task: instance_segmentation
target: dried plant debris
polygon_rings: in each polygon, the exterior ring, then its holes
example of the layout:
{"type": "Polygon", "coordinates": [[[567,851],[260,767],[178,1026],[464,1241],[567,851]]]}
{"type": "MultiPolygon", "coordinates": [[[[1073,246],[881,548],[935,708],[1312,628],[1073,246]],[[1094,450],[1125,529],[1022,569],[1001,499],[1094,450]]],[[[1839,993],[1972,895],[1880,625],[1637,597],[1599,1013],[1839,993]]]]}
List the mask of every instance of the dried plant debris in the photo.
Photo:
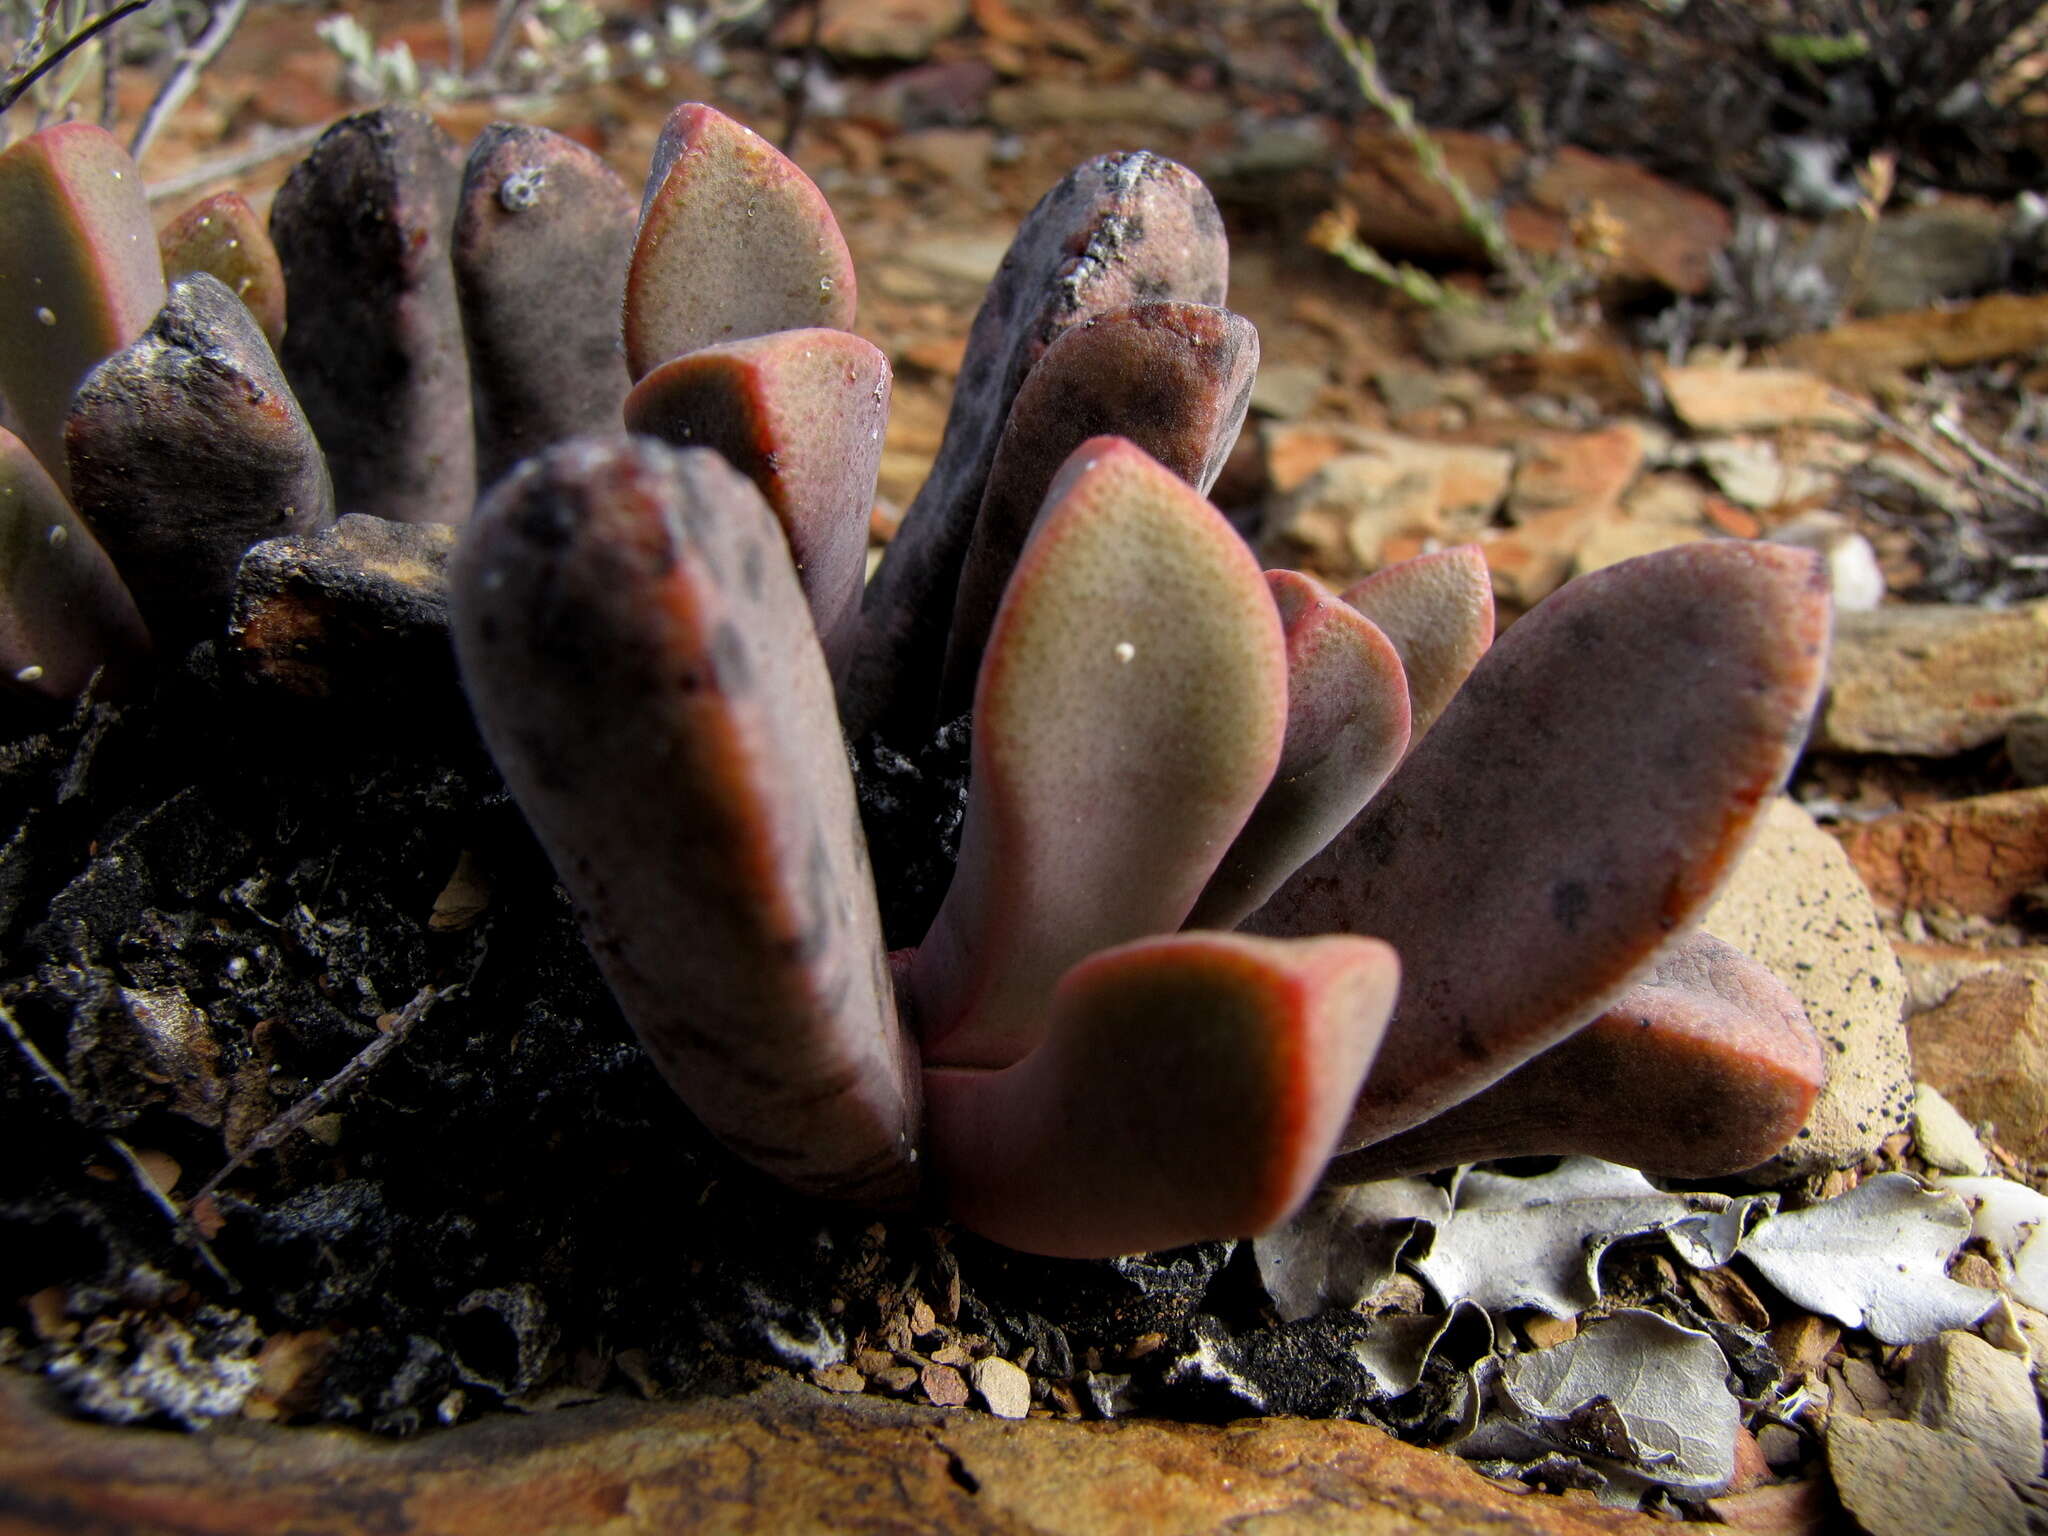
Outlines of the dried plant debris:
{"type": "Polygon", "coordinates": [[[1992,1177],[1941,1177],[1939,1187],[1965,1199],[1972,1207],[1971,1234],[1989,1244],[2002,1269],[2003,1277],[2014,1298],[2036,1309],[2048,1310],[2048,1235],[2048,1197],[2023,1183],[1992,1177]]]}
{"type": "Polygon", "coordinates": [[[1593,1468],[1630,1504],[1649,1486],[1696,1497],[1721,1492],[1732,1478],[1741,1407],[1724,1384],[1728,1363],[1715,1339],[1647,1310],[1630,1308],[1593,1321],[1578,1336],[1554,1347],[1487,1362],[1476,1378],[1488,1412],[1479,1428],[1456,1445],[1461,1456],[1516,1465],[1563,1455],[1593,1468]]]}
{"type": "Polygon", "coordinates": [[[1853,1327],[1861,1327],[1886,1344],[1906,1344],[1976,1322],[1995,1303],[1997,1294],[1947,1279],[1947,1264],[1971,1233],[1970,1212],[1955,1195],[1925,1189],[1907,1173],[1882,1173],[1863,1182],[1848,1193],[1805,1210],[1780,1214],[1758,1225],[1741,1250],[1770,1283],[1790,1299],[1853,1327]]]}
{"type": "MultiPolygon", "coordinates": [[[[1492,1311],[1531,1307],[1556,1316],[1575,1315],[1600,1299],[1599,1261],[1607,1246],[1622,1239],[1673,1227],[1704,1212],[1721,1213],[1737,1202],[1717,1194],[1674,1195],[1658,1190],[1639,1173],[1590,1158],[1570,1158],[1551,1174],[1538,1179],[1519,1179],[1477,1169],[1460,1180],[1451,1217],[1414,1261],[1418,1272],[1445,1301],[1472,1300],[1492,1311]]],[[[1772,1197],[1753,1196],[1738,1202],[1748,1208],[1772,1197]]]]}

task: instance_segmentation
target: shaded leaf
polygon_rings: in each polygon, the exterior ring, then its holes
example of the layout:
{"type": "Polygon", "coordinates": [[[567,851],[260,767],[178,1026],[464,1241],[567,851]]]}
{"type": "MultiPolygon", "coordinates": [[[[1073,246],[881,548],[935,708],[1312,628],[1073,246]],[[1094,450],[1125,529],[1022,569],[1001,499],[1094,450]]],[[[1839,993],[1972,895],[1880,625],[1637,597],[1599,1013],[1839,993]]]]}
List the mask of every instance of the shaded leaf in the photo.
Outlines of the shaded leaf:
{"type": "Polygon", "coordinates": [[[1181,479],[1123,439],[1084,443],[1062,472],[998,615],[977,691],[968,800],[960,856],[951,886],[909,970],[917,1026],[930,1064],[1002,1067],[1023,1057],[1040,1039],[1053,986],[1069,967],[1097,949],[1177,928],[1272,775],[1284,732],[1286,658],[1279,617],[1252,554],[1225,519],[1181,479]]]}
{"type": "Polygon", "coordinates": [[[1516,624],[1485,656],[1432,729],[1357,820],[1243,925],[1257,933],[1363,932],[1386,938],[1401,952],[1407,980],[1396,1018],[1346,1137],[1348,1146],[1380,1141],[1448,1109],[1599,1016],[1707,905],[1760,809],[1788,773],[1822,680],[1829,614],[1824,569],[1808,552],[1731,542],[1692,545],[1626,562],[1575,580],[1516,624]]]}
{"type": "Polygon", "coordinates": [[[1441,1314],[1416,1316],[1384,1315],[1372,1319],[1372,1333],[1353,1350],[1359,1362],[1390,1397],[1411,1391],[1421,1382],[1430,1360],[1441,1348],[1463,1346],[1458,1352],[1466,1358],[1490,1356],[1497,1338],[1492,1320],[1484,1309],[1468,1301],[1460,1301],[1441,1314]]]}
{"type": "Polygon", "coordinates": [[[109,684],[117,684],[145,657],[151,643],[138,610],[107,555],[22,440],[0,427],[0,687],[60,699],[80,694],[98,668],[109,668],[109,684]]]}
{"type": "Polygon", "coordinates": [[[286,320],[286,292],[280,260],[261,219],[240,194],[228,190],[206,198],[188,208],[159,231],[158,241],[165,277],[169,282],[202,270],[217,278],[252,312],[272,348],[280,345],[286,320]]]}
{"type": "Polygon", "coordinates": [[[262,539],[317,530],[334,520],[333,493],[320,449],[255,319],[215,276],[201,271],[178,279],[161,311],[141,337],[100,364],[78,389],[66,433],[75,502],[125,576],[153,632],[165,643],[190,643],[224,628],[238,564],[250,546],[262,539]]]}
{"type": "Polygon", "coordinates": [[[455,143],[422,111],[389,106],[343,119],[328,130],[286,179],[271,206],[270,232],[286,277],[290,306],[279,360],[330,462],[338,510],[407,522],[463,522],[469,517],[476,497],[475,448],[469,372],[450,256],[450,239],[462,167],[455,143]]]}
{"type": "Polygon", "coordinates": [[[712,107],[686,102],[671,113],[657,141],[625,284],[624,350],[632,379],[692,350],[786,329],[852,327],[857,299],[854,269],[842,235],[821,193],[799,168],[765,139],[712,107]]]}
{"type": "Polygon", "coordinates": [[[615,431],[629,383],[620,332],[620,298],[635,231],[636,203],[631,190],[596,154],[565,136],[540,127],[495,122],[478,135],[465,163],[452,234],[452,262],[473,384],[479,484],[489,486],[523,458],[580,433],[615,431]]]}
{"type": "Polygon", "coordinates": [[[1324,1185],[1289,1222],[1257,1237],[1253,1250],[1262,1283],[1283,1321],[1292,1321],[1330,1309],[1348,1309],[1371,1297],[1394,1275],[1397,1261],[1422,1221],[1440,1227],[1450,1214],[1450,1194],[1437,1184],[1418,1179],[1393,1179],[1353,1185],[1324,1185]]]}
{"type": "Polygon", "coordinates": [[[1483,1091],[1412,1129],[1347,1153],[1334,1162],[1330,1176],[1338,1180],[1379,1179],[1501,1157],[1577,1153],[1672,1177],[1703,1178],[1738,1172],[1762,1163],[1798,1133],[1825,1077],[1821,1048],[1800,1004],[1768,970],[1713,936],[1697,932],[1660,958],[1651,977],[1631,989],[1596,1020],[1483,1091]],[[1645,1102],[1660,1106],[1657,1114],[1640,1113],[1645,1102]]]}
{"type": "Polygon", "coordinates": [[[587,936],[616,998],[657,1065],[704,1124],[742,1155],[798,1189],[869,1201],[905,1198],[913,1187],[919,1110],[913,1050],[896,1023],[872,881],[822,655],[774,518],[751,483],[708,450],[679,452],[648,439],[578,439],[524,465],[487,497],[450,570],[458,653],[470,699],[500,768],[580,907],[587,936]]]}
{"type": "Polygon", "coordinates": [[[1398,962],[1382,943],[1341,937],[1277,942],[1216,933],[1149,938],[1091,956],[1060,979],[1044,1042],[1025,1059],[1001,1071],[928,1070],[925,1076],[929,1151],[951,1215],[973,1231],[1023,1251],[1067,1257],[1103,1257],[1259,1232],[1285,1219],[1313,1188],[1371,1055],[1398,984],[1398,962]]]}
{"type": "Polygon", "coordinates": [[[1741,1251],[1775,1288],[1793,1302],[1850,1326],[1863,1328],[1886,1344],[1906,1344],[1973,1323],[1997,1301],[1996,1293],[1959,1284],[1945,1277],[1947,1264],[1971,1233],[1971,1215],[1956,1194],[1927,1190],[1905,1173],[1885,1173],[1867,1179],[1845,1194],[1799,1211],[1781,1213],[1757,1225],[1741,1251]]]}
{"type": "MultiPolygon", "coordinates": [[[[969,707],[987,637],[1002,596],[1057,471],[1071,452],[1089,438],[1111,435],[1127,438],[1206,495],[1220,471],[1245,417],[1259,354],[1257,332],[1244,318],[1210,305],[1165,302],[1134,305],[1073,326],[1055,337],[1020,385],[997,447],[961,571],[944,656],[945,677],[935,718],[948,721],[969,707]]],[[[923,681],[899,675],[898,687],[926,687],[923,681]]]]}
{"type": "Polygon", "coordinates": [[[1409,694],[1398,653],[1376,626],[1314,579],[1291,571],[1269,571],[1266,578],[1282,617],[1287,649],[1287,726],[1279,764],[1247,823],[1231,845],[1186,921],[1196,928],[1231,929],[1346,826],[1392,773],[1409,743],[1409,694]]]}
{"type": "Polygon", "coordinates": [[[1411,746],[1426,733],[1494,640],[1495,610],[1491,575],[1479,546],[1467,545],[1414,557],[1372,574],[1344,591],[1342,598],[1379,626],[1399,652],[1410,689],[1412,725],[1411,746]]]}
{"type": "Polygon", "coordinates": [[[851,332],[813,328],[783,331],[690,352],[651,371],[634,387],[623,408],[626,428],[679,446],[712,447],[755,482],[783,528],[830,667],[837,676],[853,644],[865,567],[868,533],[893,379],[885,354],[851,332]]]}
{"type": "Polygon", "coordinates": [[[1143,151],[1097,157],[1076,168],[1043,197],[1021,224],[971,326],[939,452],[864,598],[860,641],[840,698],[849,735],[857,737],[880,725],[918,733],[931,721],[961,571],[1002,432],[1025,376],[1060,335],[1077,325],[1141,302],[1171,301],[1214,306],[1223,304],[1227,285],[1227,243],[1213,198],[1194,172],[1161,156],[1143,151]]]}
{"type": "Polygon", "coordinates": [[[165,284],[141,173],[115,139],[101,128],[81,121],[48,126],[0,152],[0,384],[16,430],[61,489],[69,487],[62,432],[73,391],[93,366],[140,334],[165,300],[165,284]]]}

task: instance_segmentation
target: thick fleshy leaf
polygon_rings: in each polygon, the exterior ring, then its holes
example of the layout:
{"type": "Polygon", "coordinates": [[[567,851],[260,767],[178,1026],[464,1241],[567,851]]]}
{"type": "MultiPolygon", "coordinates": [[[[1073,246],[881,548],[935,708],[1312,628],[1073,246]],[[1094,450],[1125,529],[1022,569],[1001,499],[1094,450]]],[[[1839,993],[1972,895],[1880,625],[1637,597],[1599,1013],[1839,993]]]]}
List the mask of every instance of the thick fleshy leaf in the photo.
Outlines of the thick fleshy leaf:
{"type": "Polygon", "coordinates": [[[977,691],[966,819],[953,883],[909,970],[917,1024],[929,1064],[1003,1068],[1020,1059],[1044,1036],[1047,1003],[1061,974],[1094,950],[1177,929],[1274,772],[1285,727],[1286,652],[1279,616],[1251,553],[1224,518],[1179,477],[1121,438],[1085,442],[1061,472],[995,622],[977,691]]]}
{"type": "Polygon", "coordinates": [[[1400,1007],[1346,1138],[1347,1147],[1377,1142],[1444,1112],[1597,1017],[1699,916],[1797,754],[1823,676],[1829,620],[1825,573],[1815,556],[1785,547],[1729,541],[1697,544],[1624,562],[1574,581],[1513,626],[1477,666],[1437,723],[1358,819],[1247,922],[1248,931],[1279,935],[1367,931],[1396,945],[1408,977],[1400,1007]]]}
{"type": "Polygon", "coordinates": [[[1258,359],[1258,334],[1248,321],[1220,308],[1181,302],[1136,305],[1072,327],[1054,339],[1020,385],[994,458],[958,584],[936,725],[968,709],[989,629],[1052,479],[1071,452],[1090,437],[1113,435],[1129,439],[1206,495],[1220,472],[1245,418],[1258,359]]]}
{"type": "Polygon", "coordinates": [[[1826,1075],[1821,1046],[1797,999],[1763,966],[1712,936],[1697,932],[1660,960],[1652,977],[1632,988],[1595,1021],[1477,1095],[1412,1129],[1339,1157],[1329,1175],[1343,1184],[1393,1178],[1491,1158],[1581,1153],[1672,1178],[1715,1178],[1754,1167],[1779,1151],[1801,1128],[1826,1075]]]}
{"type": "Polygon", "coordinates": [[[69,698],[84,690],[96,669],[107,668],[112,684],[136,666],[149,650],[149,637],[132,598],[107,556],[22,439],[0,428],[0,687],[51,698],[69,698]]]}
{"type": "Polygon", "coordinates": [[[457,148],[423,111],[389,106],[345,119],[329,129],[291,173],[272,204],[270,228],[289,288],[288,326],[279,359],[329,458],[339,510],[407,522],[462,522],[470,515],[477,491],[469,374],[448,249],[461,172],[457,148]]]}
{"type": "Polygon", "coordinates": [[[906,1198],[913,1188],[919,1105],[913,1049],[897,1025],[873,888],[827,674],[778,526],[754,486],[711,451],[678,452],[649,439],[576,439],[519,468],[486,497],[451,567],[457,653],[473,708],[502,771],[579,906],[588,940],[623,1011],[663,1073],[703,1123],[742,1156],[801,1190],[868,1201],[906,1198]]]}
{"type": "Polygon", "coordinates": [[[282,265],[261,219],[239,194],[228,190],[208,197],[190,207],[164,227],[157,236],[166,279],[172,281],[195,272],[207,272],[217,278],[249,308],[273,349],[281,343],[286,319],[286,295],[282,265]]]}
{"type": "Polygon", "coordinates": [[[946,1208],[962,1225],[1016,1249],[1064,1257],[1102,1257],[1256,1233],[1284,1221],[1313,1189],[1371,1058],[1398,987],[1398,959],[1383,943],[1346,937],[1277,941],[1194,933],[1146,939],[1092,956],[1066,973],[1053,999],[1047,1039],[1024,1060],[1000,1072],[947,1069],[926,1072],[929,1144],[946,1208]]]}
{"type": "Polygon", "coordinates": [[[930,719],[937,699],[955,594],[1002,430],[1026,374],[1060,335],[1079,324],[1141,302],[1168,301],[1221,306],[1227,287],[1227,243],[1212,196],[1191,170],[1163,157],[1141,151],[1096,157],[1072,171],[1026,216],[975,317],[938,456],[864,596],[860,642],[840,697],[849,735],[858,737],[878,725],[919,732],[930,719]]]}
{"type": "Polygon", "coordinates": [[[94,365],[141,333],[164,301],[165,285],[141,173],[115,139],[95,125],[74,121],[45,128],[0,152],[0,392],[5,394],[14,428],[62,489],[69,486],[62,433],[73,390],[94,365]]]}
{"type": "Polygon", "coordinates": [[[1332,840],[1361,810],[1400,761],[1409,740],[1409,692],[1398,654],[1388,638],[1370,621],[1310,576],[1282,570],[1265,573],[1284,625],[1287,651],[1287,727],[1279,765],[1252,815],[1221,862],[1186,921],[1191,928],[1230,929],[1261,904],[1291,874],[1332,840]]]}
{"type": "Polygon", "coordinates": [[[570,138],[543,128],[497,122],[484,130],[470,149],[455,217],[452,257],[473,383],[479,481],[488,487],[523,458],[574,435],[615,430],[629,383],[620,336],[619,303],[635,230],[636,204],[630,187],[596,155],[570,138]]]}
{"type": "Polygon", "coordinates": [[[683,447],[712,447],[754,481],[781,522],[827,657],[835,673],[844,664],[857,624],[868,532],[893,379],[887,358],[876,346],[846,331],[814,328],[784,331],[688,353],[653,370],[635,386],[623,409],[626,428],[683,447]]]}
{"type": "Polygon", "coordinates": [[[66,433],[75,504],[124,574],[153,632],[165,643],[188,643],[224,627],[236,568],[250,545],[264,538],[311,531],[334,521],[333,497],[320,449],[252,314],[209,272],[179,278],[162,310],[140,338],[102,363],[79,387],[66,433]]]}
{"type": "Polygon", "coordinates": [[[1494,640],[1495,608],[1490,575],[1479,546],[1467,545],[1415,557],[1368,576],[1342,593],[1343,599],[1379,626],[1400,653],[1410,689],[1413,748],[1440,714],[1494,640]]]}
{"type": "Polygon", "coordinates": [[[671,114],[657,143],[626,280],[623,340],[631,376],[637,381],[657,366],[693,350],[786,329],[852,327],[858,297],[850,253],[822,194],[799,168],[765,139],[712,107],[686,102],[671,114]]]}

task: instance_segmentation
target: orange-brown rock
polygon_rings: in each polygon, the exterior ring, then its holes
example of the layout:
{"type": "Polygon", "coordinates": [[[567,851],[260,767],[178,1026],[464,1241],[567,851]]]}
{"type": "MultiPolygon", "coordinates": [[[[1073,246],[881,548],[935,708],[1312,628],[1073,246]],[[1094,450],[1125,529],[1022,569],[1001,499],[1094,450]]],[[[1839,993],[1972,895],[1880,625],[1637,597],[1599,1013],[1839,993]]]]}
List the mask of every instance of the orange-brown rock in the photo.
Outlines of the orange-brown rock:
{"type": "Polygon", "coordinates": [[[1982,746],[2004,735],[2017,717],[2048,703],[2048,600],[1999,610],[1944,604],[1895,605],[1839,615],[1830,667],[1830,689],[1815,736],[1822,751],[1944,756],[1982,746]]]}
{"type": "Polygon", "coordinates": [[[2023,891],[2048,881],[2048,786],[1964,799],[1901,812],[1845,828],[1839,833],[1844,846],[1879,906],[1897,910],[1947,906],[1961,913],[1997,916],[2023,891]]]}
{"type": "Polygon", "coordinates": [[[1956,369],[1999,358],[2032,353],[2048,345],[2048,295],[1997,294],[1953,308],[1926,309],[1850,322],[1792,340],[1778,350],[1779,360],[1819,373],[1842,388],[1870,391],[1896,384],[1906,372],[1932,364],[1956,369]]]}
{"type": "MultiPolygon", "coordinates": [[[[1654,283],[1681,293],[1700,293],[1708,284],[1713,257],[1732,237],[1732,217],[1720,203],[1667,181],[1638,166],[1566,145],[1551,156],[1505,211],[1506,232],[1520,249],[1540,254],[1556,253],[1570,241],[1574,221],[1598,205],[1606,228],[1618,232],[1618,245],[1606,269],[1613,278],[1654,283]]],[[[1392,130],[1362,133],[1352,139],[1353,162],[1342,183],[1341,196],[1359,213],[1357,232],[1367,243],[1390,253],[1453,261],[1473,261],[1483,254],[1446,193],[1426,177],[1405,141],[1392,130]]],[[[1517,144],[1471,132],[1440,130],[1431,134],[1452,169],[1484,205],[1526,174],[1528,153],[1517,144]]]]}
{"type": "Polygon", "coordinates": [[[507,1415],[400,1443],[348,1431],[229,1425],[198,1436],[79,1423],[54,1414],[40,1385],[0,1372],[0,1531],[12,1536],[123,1532],[123,1536],[264,1536],[286,1529],[307,1536],[413,1532],[457,1536],[604,1531],[611,1536],[682,1531],[910,1530],[1010,1536],[1155,1536],[1247,1530],[1314,1531],[1321,1536],[1650,1536],[1660,1523],[1583,1500],[1507,1492],[1446,1454],[1410,1447],[1359,1423],[1262,1419],[1218,1427],[1157,1422],[1002,1421],[976,1412],[931,1410],[870,1398],[841,1398],[783,1379],[745,1396],[653,1405],[616,1399],[529,1417],[507,1415]]]}
{"type": "Polygon", "coordinates": [[[1694,432],[1767,431],[1798,424],[1857,430],[1863,425],[1861,417],[1832,397],[1828,380],[1809,372],[1782,368],[1733,368],[1699,365],[1662,369],[1658,376],[1676,416],[1694,432]]]}
{"type": "Polygon", "coordinates": [[[2048,1157],[2048,962],[2030,959],[1979,972],[1958,984],[1943,1003],[1909,1019],[1907,1027],[1916,1076],[1937,1089],[1970,1121],[1991,1121],[1996,1139],[2008,1150],[2028,1158],[2048,1157]]]}

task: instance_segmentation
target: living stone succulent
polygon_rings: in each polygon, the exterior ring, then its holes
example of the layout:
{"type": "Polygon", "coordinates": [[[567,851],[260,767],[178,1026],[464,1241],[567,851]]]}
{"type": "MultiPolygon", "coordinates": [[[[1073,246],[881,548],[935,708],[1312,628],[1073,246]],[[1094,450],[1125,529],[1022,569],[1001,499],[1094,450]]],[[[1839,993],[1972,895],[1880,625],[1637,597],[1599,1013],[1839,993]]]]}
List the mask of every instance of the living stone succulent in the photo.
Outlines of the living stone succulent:
{"type": "Polygon", "coordinates": [[[641,202],[587,150],[539,129],[492,127],[464,160],[425,116],[389,108],[337,124],[279,192],[267,245],[232,204],[190,215],[164,236],[182,267],[167,290],[138,178],[97,130],[67,124],[0,154],[0,382],[17,435],[0,433],[0,677],[52,699],[138,681],[149,654],[220,632],[244,551],[349,514],[468,524],[451,570],[455,648],[481,733],[579,909],[591,950],[646,1050],[699,1119],[735,1153],[805,1192],[941,1211],[996,1241],[1049,1255],[1100,1256],[1253,1232],[1282,1221],[1326,1174],[1353,1181],[1492,1156],[1586,1150],[1688,1178],[1751,1167],[1796,1132],[1821,1078],[1820,1052],[1797,1004],[1759,965],[1690,930],[1797,751],[1823,673],[1828,601],[1817,561],[1800,551],[1732,541],[1662,553],[1580,579],[1494,641],[1488,575],[1475,549],[1430,553],[1338,594],[1295,572],[1266,572],[1205,496],[1244,420],[1258,349],[1251,325],[1224,309],[1227,257],[1216,207],[1191,172],[1149,153],[1099,157],[1072,172],[1025,220],[973,325],[942,449],[876,576],[863,585],[867,531],[892,378],[885,355],[852,332],[857,286],[845,243],[815,186],[769,144],[707,106],[669,119],[641,202]],[[890,820],[879,885],[862,820],[884,827],[874,766],[927,775],[924,819],[890,820]],[[279,352],[261,312],[281,273],[287,300],[279,352]],[[889,870],[951,870],[902,890],[889,870]]]}

